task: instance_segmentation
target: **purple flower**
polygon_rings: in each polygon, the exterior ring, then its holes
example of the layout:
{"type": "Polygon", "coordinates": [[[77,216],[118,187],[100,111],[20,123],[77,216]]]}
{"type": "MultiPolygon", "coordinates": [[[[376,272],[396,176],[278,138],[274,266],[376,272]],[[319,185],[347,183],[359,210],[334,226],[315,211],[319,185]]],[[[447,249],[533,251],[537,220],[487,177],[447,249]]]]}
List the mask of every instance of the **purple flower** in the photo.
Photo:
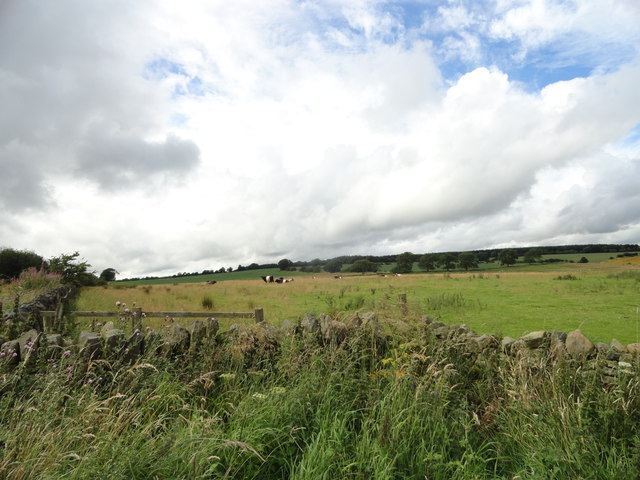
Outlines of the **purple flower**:
{"type": "Polygon", "coordinates": [[[126,308],[125,307],[124,312],[125,314],[129,314],[130,313],[130,309],[126,308]]]}
{"type": "Polygon", "coordinates": [[[69,357],[71,355],[71,351],[69,350],[65,350],[63,353],[63,357],[69,357]]]}
{"type": "Polygon", "coordinates": [[[120,307],[122,304],[120,301],[116,301],[115,305],[117,306],[115,307],[120,307]]]}

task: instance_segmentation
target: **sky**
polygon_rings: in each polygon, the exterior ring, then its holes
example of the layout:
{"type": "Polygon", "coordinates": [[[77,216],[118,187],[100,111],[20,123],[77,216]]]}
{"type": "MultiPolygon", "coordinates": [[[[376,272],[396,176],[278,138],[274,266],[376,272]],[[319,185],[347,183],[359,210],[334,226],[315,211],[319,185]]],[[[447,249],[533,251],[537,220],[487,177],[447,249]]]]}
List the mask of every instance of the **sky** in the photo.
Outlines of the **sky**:
{"type": "Polygon", "coordinates": [[[636,0],[317,0],[147,0],[138,3],[125,0],[1,0],[0,5],[0,247],[33,251],[46,258],[78,251],[96,272],[113,267],[124,277],[162,275],[291,260],[325,259],[343,255],[380,255],[545,245],[640,242],[640,3],[636,0]]]}

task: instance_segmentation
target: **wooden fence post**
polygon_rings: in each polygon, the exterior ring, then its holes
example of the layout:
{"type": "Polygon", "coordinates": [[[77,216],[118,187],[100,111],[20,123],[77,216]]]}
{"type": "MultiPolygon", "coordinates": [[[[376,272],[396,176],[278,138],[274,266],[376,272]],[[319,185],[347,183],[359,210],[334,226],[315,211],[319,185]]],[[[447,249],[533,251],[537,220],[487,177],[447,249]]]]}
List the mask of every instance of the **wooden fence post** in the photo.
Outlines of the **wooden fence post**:
{"type": "Polygon", "coordinates": [[[49,313],[43,313],[45,312],[41,313],[43,324],[43,331],[45,334],[50,333],[55,333],[53,329],[55,317],[55,314],[53,315],[49,313]]]}
{"type": "Polygon", "coordinates": [[[255,321],[256,323],[260,323],[264,322],[264,312],[262,308],[256,308],[254,314],[255,312],[255,321]]]}
{"type": "Polygon", "coordinates": [[[132,318],[132,331],[138,330],[142,331],[142,309],[141,307],[137,307],[134,314],[132,318]]]}
{"type": "Polygon", "coordinates": [[[406,316],[408,313],[407,301],[406,294],[403,293],[398,295],[401,313],[406,316]]]}
{"type": "Polygon", "coordinates": [[[62,301],[59,301],[56,307],[54,320],[53,321],[53,327],[56,333],[62,333],[63,327],[63,319],[64,305],[62,301]]]}

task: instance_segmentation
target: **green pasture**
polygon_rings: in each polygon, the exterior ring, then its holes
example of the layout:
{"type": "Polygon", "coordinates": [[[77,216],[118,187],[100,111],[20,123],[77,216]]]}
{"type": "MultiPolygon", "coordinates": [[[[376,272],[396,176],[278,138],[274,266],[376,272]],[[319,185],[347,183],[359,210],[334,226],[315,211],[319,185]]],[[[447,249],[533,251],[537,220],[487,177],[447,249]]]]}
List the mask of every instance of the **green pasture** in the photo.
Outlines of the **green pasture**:
{"type": "MultiPolygon", "coordinates": [[[[250,274],[247,279],[230,280],[212,285],[201,283],[179,283],[159,285],[133,285],[126,287],[120,283],[105,287],[84,288],[74,307],[78,310],[114,310],[116,301],[125,302],[129,307],[138,306],[147,311],[250,312],[259,307],[264,309],[266,321],[280,325],[284,320],[297,321],[307,313],[326,313],[340,317],[356,312],[376,311],[384,318],[416,322],[423,314],[448,324],[466,324],[479,333],[490,333],[515,337],[537,330],[564,331],[581,330],[594,341],[610,342],[613,337],[624,343],[640,342],[640,265],[571,264],[538,265],[531,268],[513,267],[487,272],[449,273],[438,272],[394,276],[370,275],[344,275],[339,280],[329,274],[296,276],[294,282],[283,284],[266,284],[259,277],[264,271],[242,272],[250,274]],[[406,297],[406,310],[401,303],[401,296],[406,297]]],[[[157,327],[164,321],[148,319],[148,326],[157,327]]],[[[221,320],[223,328],[238,320],[221,320]]]]}
{"type": "Polygon", "coordinates": [[[294,271],[282,271],[277,268],[269,269],[235,271],[224,273],[217,273],[201,275],[195,275],[134,280],[130,280],[115,282],[112,284],[118,286],[145,285],[176,284],[183,283],[193,283],[213,281],[219,282],[230,280],[237,280],[258,279],[262,276],[272,275],[276,277],[291,277],[299,275],[305,275],[300,272],[294,271]]]}

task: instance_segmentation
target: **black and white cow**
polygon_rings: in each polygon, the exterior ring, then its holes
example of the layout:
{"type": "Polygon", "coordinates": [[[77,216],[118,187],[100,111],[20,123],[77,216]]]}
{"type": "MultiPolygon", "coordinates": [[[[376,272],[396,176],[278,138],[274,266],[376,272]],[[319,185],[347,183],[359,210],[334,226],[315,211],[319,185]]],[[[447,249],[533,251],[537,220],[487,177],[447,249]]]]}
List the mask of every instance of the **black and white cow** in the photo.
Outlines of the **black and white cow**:
{"type": "Polygon", "coordinates": [[[270,275],[268,276],[261,276],[262,280],[266,283],[273,283],[274,281],[274,276],[270,275]]]}

